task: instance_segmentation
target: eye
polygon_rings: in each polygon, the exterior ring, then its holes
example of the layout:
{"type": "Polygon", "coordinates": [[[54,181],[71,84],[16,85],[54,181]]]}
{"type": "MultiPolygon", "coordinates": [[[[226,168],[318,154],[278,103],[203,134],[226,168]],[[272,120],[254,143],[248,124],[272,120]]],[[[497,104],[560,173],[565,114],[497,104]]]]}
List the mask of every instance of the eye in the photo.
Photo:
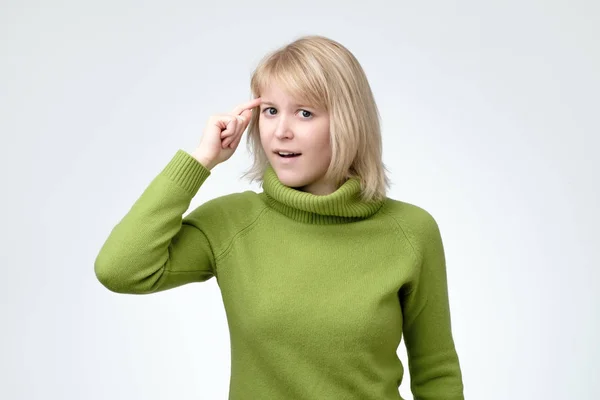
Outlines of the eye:
{"type": "Polygon", "coordinates": [[[269,115],[274,115],[276,114],[277,110],[273,107],[267,107],[263,110],[263,114],[265,111],[269,115]],[[274,110],[275,112],[275,113],[267,112],[269,110],[274,110]]]}
{"type": "Polygon", "coordinates": [[[309,111],[305,110],[301,110],[301,113],[304,118],[310,118],[312,115],[313,114],[309,111]]]}

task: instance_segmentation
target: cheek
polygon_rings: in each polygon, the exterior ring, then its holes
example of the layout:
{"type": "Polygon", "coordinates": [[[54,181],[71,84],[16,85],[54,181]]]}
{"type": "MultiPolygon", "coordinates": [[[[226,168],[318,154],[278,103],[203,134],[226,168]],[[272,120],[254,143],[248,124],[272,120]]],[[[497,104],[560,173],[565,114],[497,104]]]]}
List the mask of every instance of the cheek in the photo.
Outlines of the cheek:
{"type": "Polygon", "coordinates": [[[316,139],[315,141],[318,147],[324,151],[331,151],[330,144],[331,139],[330,138],[330,133],[328,127],[321,127],[316,133],[316,139]]]}
{"type": "Polygon", "coordinates": [[[266,128],[264,124],[260,123],[259,122],[258,128],[259,136],[262,142],[263,141],[265,140],[267,135],[266,134],[267,130],[264,128],[266,128]]]}
{"type": "Polygon", "coordinates": [[[261,118],[258,122],[258,128],[261,139],[265,138],[265,139],[271,136],[270,134],[272,130],[268,121],[261,118]]]}

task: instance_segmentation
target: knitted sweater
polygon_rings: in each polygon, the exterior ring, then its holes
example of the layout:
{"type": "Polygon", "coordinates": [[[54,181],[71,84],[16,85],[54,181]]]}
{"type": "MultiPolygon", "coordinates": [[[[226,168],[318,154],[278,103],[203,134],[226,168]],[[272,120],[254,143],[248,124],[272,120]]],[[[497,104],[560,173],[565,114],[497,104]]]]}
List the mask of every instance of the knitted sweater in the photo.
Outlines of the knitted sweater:
{"type": "Polygon", "coordinates": [[[351,178],[332,194],[319,196],[282,185],[271,167],[266,170],[261,192],[248,191],[226,195],[206,202],[184,216],[193,198],[211,173],[187,152],[179,150],[111,231],[97,256],[94,266],[97,278],[107,288],[116,293],[148,294],[215,277],[222,294],[230,335],[231,351],[230,400],[323,400],[402,400],[398,390],[405,370],[396,352],[404,334],[414,400],[457,400],[464,399],[462,377],[451,329],[445,257],[438,225],[431,215],[420,207],[393,199],[371,202],[360,200],[360,181],[351,178]]]}

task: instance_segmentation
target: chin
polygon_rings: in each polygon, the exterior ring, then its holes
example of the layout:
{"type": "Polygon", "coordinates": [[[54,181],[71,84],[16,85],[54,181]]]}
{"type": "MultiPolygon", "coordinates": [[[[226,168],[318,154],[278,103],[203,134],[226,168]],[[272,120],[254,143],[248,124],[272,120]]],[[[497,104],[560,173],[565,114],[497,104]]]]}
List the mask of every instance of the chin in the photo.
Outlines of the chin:
{"type": "Polygon", "coordinates": [[[274,169],[280,182],[284,185],[289,187],[296,188],[300,188],[306,186],[311,183],[311,178],[305,175],[306,174],[301,174],[294,171],[288,170],[283,170],[280,168],[275,167],[274,169]]]}

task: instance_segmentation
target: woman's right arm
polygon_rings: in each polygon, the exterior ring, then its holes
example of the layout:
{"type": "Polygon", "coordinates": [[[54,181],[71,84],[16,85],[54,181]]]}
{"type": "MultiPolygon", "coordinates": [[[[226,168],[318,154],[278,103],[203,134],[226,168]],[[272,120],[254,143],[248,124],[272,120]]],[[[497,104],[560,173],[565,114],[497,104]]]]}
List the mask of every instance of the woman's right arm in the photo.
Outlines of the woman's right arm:
{"type": "Polygon", "coordinates": [[[97,278],[106,288],[117,293],[144,294],[160,291],[193,282],[205,281],[214,275],[214,260],[209,242],[202,230],[185,222],[182,216],[189,207],[190,202],[210,173],[208,169],[183,150],[179,150],[163,170],[150,184],[128,212],[112,230],[97,256],[94,266],[97,278]]]}
{"type": "Polygon", "coordinates": [[[205,281],[215,275],[215,262],[210,243],[199,223],[188,221],[183,217],[193,198],[209,175],[212,168],[230,158],[240,142],[241,136],[249,123],[253,107],[259,105],[260,99],[256,99],[235,108],[232,114],[211,117],[199,146],[191,155],[180,149],[163,170],[154,179],[123,218],[113,228],[96,258],[94,268],[97,279],[108,289],[116,293],[145,294],[166,290],[189,283],[205,281]]]}

